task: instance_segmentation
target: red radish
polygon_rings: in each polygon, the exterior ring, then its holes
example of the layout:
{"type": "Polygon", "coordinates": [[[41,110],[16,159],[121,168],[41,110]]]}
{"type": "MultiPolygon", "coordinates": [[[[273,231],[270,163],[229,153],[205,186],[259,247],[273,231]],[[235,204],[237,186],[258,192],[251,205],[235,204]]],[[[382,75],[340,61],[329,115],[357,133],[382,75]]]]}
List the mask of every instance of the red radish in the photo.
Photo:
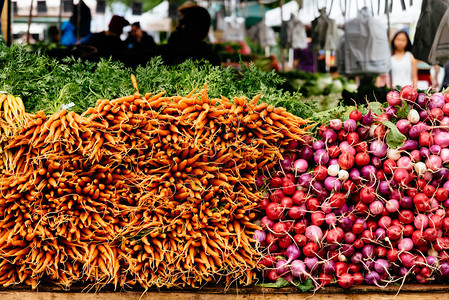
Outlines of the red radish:
{"type": "Polygon", "coordinates": [[[328,231],[327,236],[326,238],[328,243],[333,244],[340,243],[344,236],[344,230],[338,227],[336,228],[334,228],[328,231]]]}
{"type": "Polygon", "coordinates": [[[313,177],[318,181],[322,181],[328,176],[327,172],[328,174],[327,168],[325,166],[321,165],[316,167],[313,172],[313,177]]]}
{"type": "Polygon", "coordinates": [[[276,262],[276,258],[275,257],[271,255],[268,255],[266,256],[258,263],[266,267],[272,267],[274,266],[276,262]]]}
{"type": "Polygon", "coordinates": [[[317,253],[319,249],[319,247],[316,243],[312,242],[308,242],[303,248],[302,250],[305,256],[307,257],[311,257],[316,256],[317,253]]]}
{"type": "Polygon", "coordinates": [[[348,264],[348,272],[351,273],[355,273],[360,272],[361,269],[361,265],[359,264],[355,264],[352,263],[348,264]]]}
{"type": "Polygon", "coordinates": [[[387,252],[387,257],[390,262],[394,262],[398,260],[399,256],[399,252],[398,250],[394,248],[390,248],[387,252]]]}
{"type": "Polygon", "coordinates": [[[419,144],[424,147],[429,147],[433,145],[434,143],[433,135],[426,131],[423,131],[419,136],[419,144]]]}
{"type": "Polygon", "coordinates": [[[387,254],[387,249],[385,247],[379,246],[377,247],[376,248],[376,254],[380,257],[385,257],[387,254]]]}
{"type": "Polygon", "coordinates": [[[296,188],[296,187],[293,181],[287,180],[289,181],[284,181],[282,187],[283,185],[283,187],[282,191],[287,195],[291,195],[295,192],[296,188]]]}
{"type": "Polygon", "coordinates": [[[337,277],[345,273],[347,273],[348,269],[347,263],[339,261],[335,263],[335,268],[337,277]]]}
{"type": "Polygon", "coordinates": [[[435,197],[438,201],[443,202],[448,199],[449,195],[449,190],[445,188],[439,188],[436,190],[435,197]]]}
{"type": "Polygon", "coordinates": [[[403,224],[409,224],[413,222],[414,220],[414,214],[412,211],[408,210],[401,210],[399,213],[398,217],[399,221],[403,224]]]}
{"type": "Polygon", "coordinates": [[[350,145],[354,145],[358,143],[359,141],[359,135],[355,132],[349,132],[347,136],[347,140],[350,145]]]}
{"type": "Polygon", "coordinates": [[[266,215],[272,220],[277,220],[281,218],[283,214],[284,211],[280,204],[276,202],[271,202],[273,203],[268,204],[266,210],[266,215]]]}
{"type": "Polygon", "coordinates": [[[414,227],[412,225],[408,224],[404,226],[403,231],[403,235],[406,236],[411,236],[414,230],[414,227]]]}
{"type": "Polygon", "coordinates": [[[290,173],[285,174],[285,177],[282,178],[283,183],[287,181],[295,182],[293,181],[295,181],[295,177],[294,174],[290,173]]]}
{"type": "Polygon", "coordinates": [[[413,203],[414,203],[416,208],[421,212],[425,212],[429,210],[430,208],[430,199],[423,193],[417,193],[413,198],[413,203]]]}
{"type": "Polygon", "coordinates": [[[362,274],[358,272],[357,272],[353,274],[354,285],[362,285],[365,279],[364,278],[362,274]]]}
{"type": "Polygon", "coordinates": [[[311,221],[313,225],[320,226],[324,223],[325,217],[324,213],[320,211],[318,211],[311,214],[311,221]]]}
{"type": "Polygon", "coordinates": [[[388,227],[386,232],[389,239],[392,240],[396,240],[400,238],[401,237],[402,229],[401,227],[395,225],[388,227]]]}
{"type": "Polygon", "coordinates": [[[354,110],[350,113],[349,117],[356,122],[360,121],[362,117],[362,113],[356,109],[354,110]]]}
{"type": "Polygon", "coordinates": [[[284,222],[278,222],[274,224],[272,229],[275,235],[278,236],[283,236],[287,235],[288,231],[288,225],[284,222]]]}
{"type": "Polygon", "coordinates": [[[284,192],[282,190],[279,189],[275,190],[275,191],[271,193],[270,198],[271,201],[280,203],[280,202],[285,196],[284,192]]]}
{"type": "Polygon", "coordinates": [[[363,203],[368,204],[374,201],[375,199],[375,193],[374,188],[369,186],[364,186],[360,192],[360,198],[363,203]]]}
{"type": "Polygon", "coordinates": [[[293,193],[292,198],[293,202],[297,205],[299,205],[305,203],[307,199],[307,196],[304,191],[298,190],[297,190],[293,193]]]}
{"type": "Polygon", "coordinates": [[[448,116],[449,116],[449,103],[446,102],[443,106],[443,108],[442,108],[445,115],[448,116]]]}
{"type": "Polygon", "coordinates": [[[300,234],[296,234],[293,239],[295,243],[299,246],[303,246],[306,245],[307,241],[307,239],[305,235],[300,234]]]}
{"type": "Polygon", "coordinates": [[[417,99],[418,95],[417,89],[413,86],[411,85],[407,85],[402,88],[400,92],[400,98],[401,98],[407,101],[413,102],[417,99]]]}
{"type": "Polygon", "coordinates": [[[353,155],[347,152],[342,152],[344,153],[340,154],[338,161],[339,166],[344,170],[348,170],[351,169],[354,164],[354,160],[355,160],[353,155]]]}
{"type": "Polygon", "coordinates": [[[335,158],[339,156],[341,152],[340,148],[339,147],[335,145],[336,146],[333,146],[329,147],[328,151],[331,158],[335,158]]]}
{"type": "Polygon", "coordinates": [[[306,229],[306,225],[305,224],[301,222],[298,222],[294,224],[293,228],[295,232],[295,233],[300,234],[304,233],[306,229]]]}
{"type": "Polygon", "coordinates": [[[443,119],[444,115],[444,111],[440,108],[432,108],[430,111],[429,116],[431,120],[436,121],[441,121],[443,119]]]}
{"type": "Polygon", "coordinates": [[[396,163],[395,161],[391,159],[388,159],[384,161],[383,166],[383,170],[385,173],[386,174],[390,175],[392,174],[394,169],[396,169],[396,163]]]}
{"type": "Polygon", "coordinates": [[[433,197],[434,194],[436,190],[434,186],[430,185],[426,185],[423,189],[422,191],[426,196],[430,198],[433,197]]]}
{"type": "Polygon", "coordinates": [[[443,217],[442,217],[438,215],[434,214],[429,219],[429,227],[438,229],[442,228],[443,224],[443,217]]]}
{"type": "Polygon", "coordinates": [[[263,199],[263,200],[259,202],[259,207],[261,210],[265,210],[267,206],[270,202],[271,201],[267,198],[263,199]]]}
{"type": "Polygon", "coordinates": [[[293,202],[292,198],[288,197],[283,197],[281,200],[280,205],[281,203],[281,205],[284,209],[289,208],[293,206],[293,202]]]}
{"type": "Polygon", "coordinates": [[[402,168],[397,168],[394,172],[394,177],[393,177],[396,183],[403,185],[407,185],[409,183],[410,179],[410,175],[408,171],[406,169],[402,168]]]}
{"type": "Polygon", "coordinates": [[[355,248],[360,249],[364,247],[364,243],[362,239],[358,239],[353,243],[355,244],[353,244],[355,248]]]}
{"type": "Polygon", "coordinates": [[[369,164],[370,162],[370,157],[368,153],[364,152],[360,152],[356,154],[355,159],[355,163],[359,166],[364,166],[369,164]]]}
{"type": "Polygon", "coordinates": [[[338,141],[343,142],[341,141],[346,141],[347,135],[348,132],[344,129],[340,129],[342,130],[338,131],[337,135],[338,137],[338,141]]]}
{"type": "Polygon", "coordinates": [[[354,280],[352,275],[348,273],[343,273],[345,274],[341,274],[337,279],[337,282],[340,287],[345,288],[350,288],[354,284],[354,280]]]}
{"type": "Polygon", "coordinates": [[[389,92],[388,92],[386,97],[387,99],[388,104],[391,106],[396,106],[401,104],[401,100],[400,95],[398,91],[391,91],[389,92]]]}
{"type": "Polygon", "coordinates": [[[330,203],[333,208],[338,208],[338,209],[343,207],[343,206],[346,202],[346,196],[342,193],[334,193],[331,197],[330,199],[330,203]]]}
{"type": "Polygon", "coordinates": [[[300,217],[304,216],[304,209],[303,209],[298,206],[292,206],[288,211],[288,216],[293,219],[295,220],[300,218],[300,217]]]}
{"type": "Polygon", "coordinates": [[[288,235],[283,236],[279,237],[278,242],[279,247],[286,249],[292,242],[292,238],[288,235]]]}
{"type": "Polygon", "coordinates": [[[320,274],[318,278],[319,279],[321,284],[324,286],[330,285],[331,284],[333,279],[333,275],[329,274],[321,273],[320,274]]]}
{"type": "Polygon", "coordinates": [[[280,276],[276,270],[269,270],[267,276],[267,278],[271,281],[275,282],[280,276]]]}
{"type": "Polygon", "coordinates": [[[364,141],[362,142],[361,142],[356,145],[356,149],[355,149],[357,153],[362,152],[367,152],[369,148],[367,143],[364,141]]]}
{"type": "Polygon", "coordinates": [[[282,186],[282,179],[279,177],[273,177],[270,182],[270,186],[273,188],[277,188],[281,186],[282,186]]]}

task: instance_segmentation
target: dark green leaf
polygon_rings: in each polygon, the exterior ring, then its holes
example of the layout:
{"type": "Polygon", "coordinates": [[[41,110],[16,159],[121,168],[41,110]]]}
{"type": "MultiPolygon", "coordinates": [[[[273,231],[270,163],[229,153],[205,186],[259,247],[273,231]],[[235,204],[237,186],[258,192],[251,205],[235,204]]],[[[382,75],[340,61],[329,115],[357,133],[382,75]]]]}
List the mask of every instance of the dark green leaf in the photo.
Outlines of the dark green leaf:
{"type": "Polygon", "coordinates": [[[315,288],[311,279],[310,278],[303,282],[297,281],[294,282],[294,283],[297,288],[303,292],[307,292],[314,289],[315,288]]]}
{"type": "Polygon", "coordinates": [[[290,285],[290,284],[287,280],[282,277],[280,277],[275,281],[277,282],[265,283],[257,284],[257,286],[271,288],[280,288],[285,287],[290,285]]]}
{"type": "Polygon", "coordinates": [[[408,104],[406,103],[405,103],[398,109],[397,118],[399,119],[403,119],[407,118],[408,115],[410,111],[410,108],[408,104]]]}
{"type": "Polygon", "coordinates": [[[393,149],[395,149],[401,147],[406,139],[406,136],[401,133],[398,129],[395,124],[389,121],[385,121],[381,123],[390,129],[388,133],[386,138],[386,142],[387,146],[393,149]]]}

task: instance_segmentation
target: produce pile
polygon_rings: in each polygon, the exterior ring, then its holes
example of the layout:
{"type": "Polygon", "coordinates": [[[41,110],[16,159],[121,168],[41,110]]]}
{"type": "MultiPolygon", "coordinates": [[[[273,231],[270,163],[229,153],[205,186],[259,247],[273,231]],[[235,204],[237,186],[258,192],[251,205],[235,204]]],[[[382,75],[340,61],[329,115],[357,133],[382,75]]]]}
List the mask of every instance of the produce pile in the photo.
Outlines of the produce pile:
{"type": "Polygon", "coordinates": [[[197,94],[194,90],[186,96],[165,97],[164,93],[140,95],[138,91],[134,94],[112,100],[100,100],[83,114],[62,110],[48,116],[41,112],[29,116],[29,121],[4,146],[12,153],[13,169],[5,171],[0,181],[0,283],[4,286],[22,283],[36,287],[40,281],[50,281],[66,288],[77,282],[90,283],[97,287],[112,283],[115,287],[136,286],[147,287],[197,286],[212,282],[252,284],[256,278],[256,266],[262,255],[252,237],[258,227],[253,221],[256,217],[255,209],[262,197],[255,184],[258,170],[269,171],[283,157],[284,145],[303,139],[305,121],[279,108],[263,103],[257,104],[259,96],[249,101],[245,97],[209,99],[206,87],[197,94]]]}
{"type": "Polygon", "coordinates": [[[321,125],[317,131],[317,139],[306,139],[301,143],[292,142],[276,173],[263,173],[258,179],[258,187],[267,197],[259,204],[264,213],[261,223],[263,230],[255,232],[255,237],[264,249],[265,257],[260,263],[266,267],[264,273],[266,286],[280,287],[293,284],[304,290],[315,289],[334,283],[344,288],[364,284],[383,286],[390,284],[445,282],[449,275],[449,171],[445,164],[449,163],[449,93],[432,95],[419,93],[411,86],[404,86],[400,92],[394,91],[389,92],[386,103],[362,114],[361,109],[353,109],[345,120],[333,119],[321,125]]]}
{"type": "Polygon", "coordinates": [[[71,103],[75,105],[69,108],[80,114],[96,104],[97,99],[112,99],[132,94],[134,90],[129,78],[134,73],[140,86],[145,87],[145,91],[166,91],[167,95],[186,95],[196,87],[207,82],[209,97],[218,98],[222,95],[231,95],[237,97],[245,96],[251,98],[262,92],[261,101],[277,107],[282,106],[292,113],[303,118],[308,118],[313,106],[304,100],[296,91],[287,92],[278,87],[286,80],[274,72],[268,73],[259,69],[252,64],[248,66],[242,65],[241,71],[237,72],[232,68],[226,68],[212,65],[207,62],[189,61],[173,66],[165,66],[160,57],[155,57],[150,60],[147,65],[140,66],[133,70],[116,61],[103,59],[98,62],[83,61],[68,57],[60,61],[39,53],[30,53],[25,46],[20,44],[13,44],[10,48],[0,42],[0,90],[22,97],[27,113],[34,113],[40,110],[44,110],[46,114],[52,114],[71,103]]]}

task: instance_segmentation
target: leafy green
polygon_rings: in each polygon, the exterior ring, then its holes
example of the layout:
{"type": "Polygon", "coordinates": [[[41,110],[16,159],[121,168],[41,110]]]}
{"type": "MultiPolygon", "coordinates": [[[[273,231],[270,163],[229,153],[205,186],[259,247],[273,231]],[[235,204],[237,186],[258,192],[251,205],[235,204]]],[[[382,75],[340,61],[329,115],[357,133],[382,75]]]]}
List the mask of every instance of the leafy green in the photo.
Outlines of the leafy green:
{"type": "Polygon", "coordinates": [[[388,133],[386,138],[386,142],[387,146],[393,149],[395,149],[402,146],[405,140],[406,140],[406,136],[401,133],[398,129],[395,124],[389,121],[384,121],[381,123],[390,129],[388,133]]]}
{"type": "Polygon", "coordinates": [[[276,282],[265,283],[257,284],[256,285],[261,287],[272,288],[280,288],[285,287],[290,285],[290,284],[287,280],[282,277],[279,277],[276,281],[276,282]]]}
{"type": "Polygon", "coordinates": [[[134,93],[130,76],[133,72],[136,76],[139,88],[142,94],[148,92],[166,91],[168,95],[186,95],[196,87],[200,89],[206,82],[209,96],[215,99],[221,95],[228,97],[237,97],[244,96],[251,98],[261,93],[260,101],[276,106],[283,106],[290,112],[303,118],[309,118],[315,108],[314,102],[304,100],[299,92],[287,92],[278,88],[286,80],[274,72],[265,72],[252,65],[246,66],[242,64],[241,71],[237,72],[233,69],[214,66],[206,62],[199,62],[187,61],[177,66],[164,66],[160,57],[155,57],[145,66],[138,67],[134,70],[127,68],[120,62],[104,59],[98,62],[91,62],[67,58],[60,62],[41,53],[30,53],[27,48],[22,45],[15,44],[10,47],[0,44],[0,66],[3,71],[0,75],[0,89],[21,96],[28,112],[43,110],[50,114],[59,110],[62,104],[75,103],[73,110],[79,113],[83,112],[89,107],[94,106],[98,99],[112,99],[134,93]]]}
{"type": "Polygon", "coordinates": [[[383,105],[379,102],[373,102],[369,103],[369,104],[371,108],[371,112],[374,114],[379,115],[383,113],[382,106],[383,105]]]}
{"type": "Polygon", "coordinates": [[[301,283],[300,281],[294,281],[294,285],[302,292],[307,292],[314,289],[315,288],[311,279],[309,277],[307,280],[301,283]]]}
{"type": "Polygon", "coordinates": [[[400,119],[408,118],[407,117],[410,111],[410,106],[406,103],[404,103],[398,110],[397,114],[397,118],[400,119]]]}

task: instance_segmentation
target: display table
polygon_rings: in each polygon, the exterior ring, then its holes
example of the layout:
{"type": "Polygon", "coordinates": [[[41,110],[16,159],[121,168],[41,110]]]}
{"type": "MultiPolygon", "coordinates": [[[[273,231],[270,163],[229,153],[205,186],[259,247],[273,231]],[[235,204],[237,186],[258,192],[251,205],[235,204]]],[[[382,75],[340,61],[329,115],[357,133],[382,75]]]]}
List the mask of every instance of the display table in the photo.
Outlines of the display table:
{"type": "Polygon", "coordinates": [[[160,300],[180,300],[184,299],[193,300],[223,300],[232,299],[279,300],[302,299],[308,298],[321,300],[327,299],[338,300],[343,299],[347,300],[351,299],[386,299],[409,300],[413,299],[428,300],[448,299],[449,285],[418,285],[412,284],[403,286],[399,294],[395,297],[398,290],[398,286],[390,286],[383,289],[373,286],[364,286],[354,287],[349,290],[333,287],[326,288],[313,295],[309,293],[301,293],[295,288],[288,288],[276,289],[255,287],[231,288],[226,291],[221,287],[214,288],[209,287],[198,290],[186,289],[182,290],[178,289],[169,291],[165,290],[158,291],[156,290],[147,291],[144,295],[142,291],[113,291],[107,290],[97,293],[79,288],[74,289],[69,292],[64,291],[57,287],[40,287],[38,291],[32,291],[26,288],[14,287],[7,290],[0,291],[0,299],[5,300],[19,299],[24,300],[40,299],[45,300],[49,299],[56,300],[119,300],[123,299],[160,300]]]}

